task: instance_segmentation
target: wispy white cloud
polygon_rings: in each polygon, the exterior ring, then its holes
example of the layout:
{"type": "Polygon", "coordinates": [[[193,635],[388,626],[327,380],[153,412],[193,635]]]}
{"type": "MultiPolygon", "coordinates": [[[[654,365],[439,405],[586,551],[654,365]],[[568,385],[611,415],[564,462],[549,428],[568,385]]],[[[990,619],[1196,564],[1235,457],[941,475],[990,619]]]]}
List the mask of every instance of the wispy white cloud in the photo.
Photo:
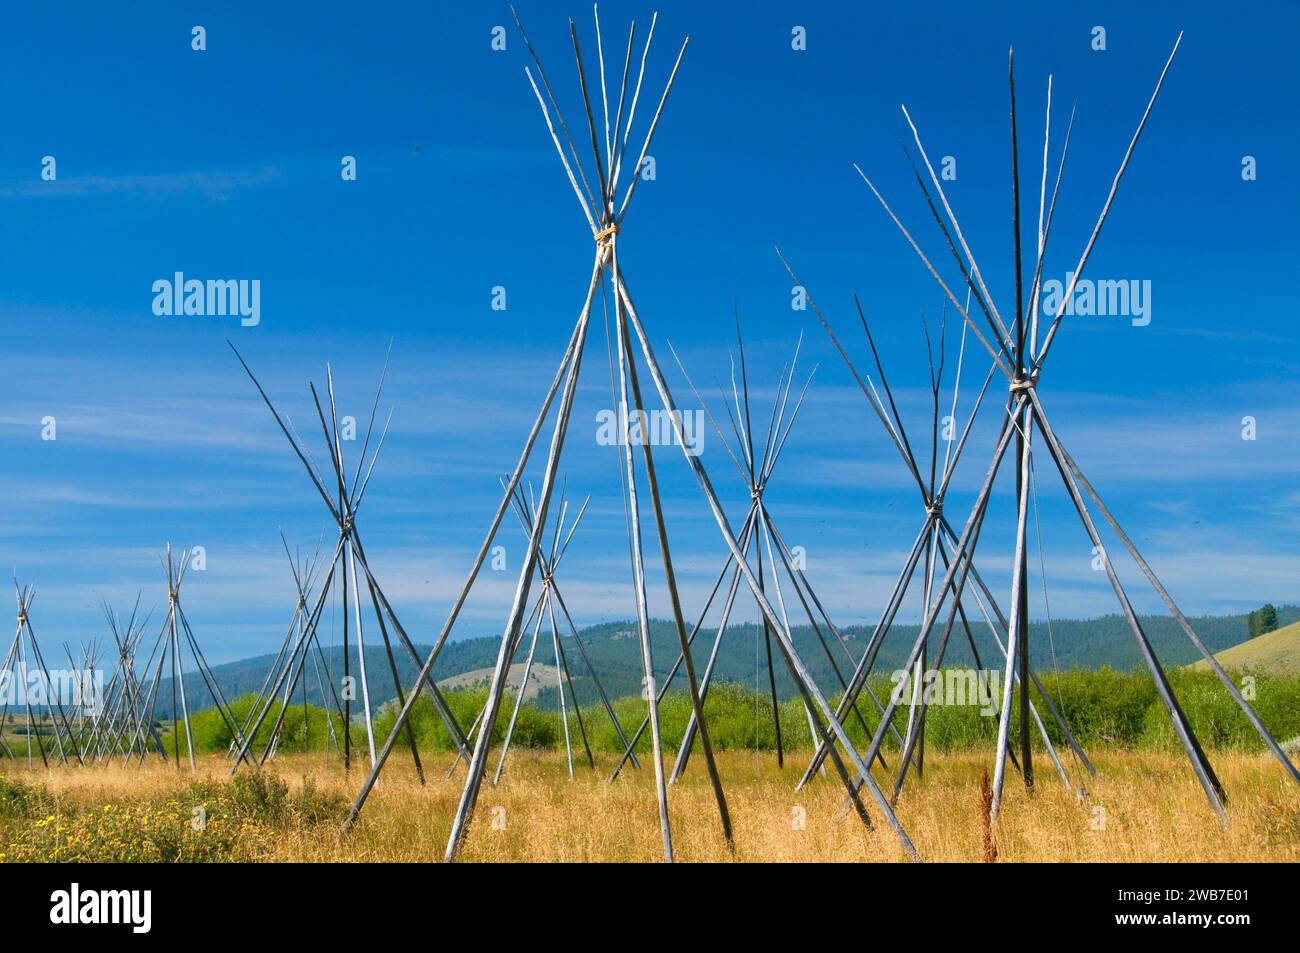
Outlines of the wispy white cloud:
{"type": "Polygon", "coordinates": [[[63,176],[53,181],[27,180],[0,184],[0,198],[20,199],[33,198],[61,198],[103,195],[122,195],[134,198],[156,199],[184,194],[198,194],[213,200],[225,200],[237,191],[266,185],[278,180],[282,173],[275,166],[255,170],[184,172],[168,172],[115,175],[63,176]]]}

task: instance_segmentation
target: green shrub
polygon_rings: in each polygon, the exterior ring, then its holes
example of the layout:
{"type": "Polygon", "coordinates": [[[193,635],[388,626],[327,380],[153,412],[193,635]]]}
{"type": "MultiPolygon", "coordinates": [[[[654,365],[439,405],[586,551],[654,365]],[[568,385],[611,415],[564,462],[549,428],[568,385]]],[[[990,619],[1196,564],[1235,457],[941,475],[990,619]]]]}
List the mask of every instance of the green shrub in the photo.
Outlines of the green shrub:
{"type": "MultiPolygon", "coordinates": [[[[1114,746],[1170,748],[1179,745],[1148,672],[1104,669],[1038,673],[1045,690],[1085,750],[1114,746]]],[[[1203,745],[1256,752],[1264,747],[1257,733],[1213,673],[1174,668],[1167,676],[1203,745]]],[[[717,750],[774,750],[777,742],[769,693],[736,683],[716,682],[704,703],[711,742],[717,750]]],[[[929,706],[926,716],[926,749],[947,752],[991,744],[996,738],[998,718],[977,704],[929,706]]],[[[1300,736],[1300,675],[1255,675],[1253,706],[1275,737],[1300,736]]],[[[555,750],[563,747],[563,726],[557,709],[527,701],[520,708],[511,746],[527,749],[555,750]]],[[[285,730],[279,751],[302,751],[303,726],[312,750],[333,749],[323,709],[311,708],[305,721],[301,706],[291,706],[285,717],[285,730]]],[[[454,749],[449,732],[425,693],[414,702],[409,722],[421,750],[446,752],[454,749]]],[[[659,721],[665,750],[675,752],[684,737],[692,709],[687,695],[675,687],[659,704],[659,721]]],[[[589,702],[582,707],[582,723],[594,753],[621,754],[625,747],[601,703],[589,702]]],[[[812,738],[802,699],[794,696],[779,703],[782,744],[787,751],[811,748],[812,738]]],[[[197,749],[206,754],[224,753],[230,746],[229,732],[215,710],[192,715],[197,749]]],[[[478,686],[443,692],[447,703],[464,732],[471,730],[487,697],[487,688],[478,686]]],[[[855,744],[865,747],[877,727],[879,714],[866,692],[842,721],[855,744]]],[[[647,716],[647,703],[637,696],[610,700],[625,737],[631,738],[647,716]]],[[[1036,689],[1031,695],[1054,746],[1062,750],[1067,742],[1036,689]]],[[[398,709],[392,702],[380,709],[373,722],[377,743],[390,736],[398,709]]],[[[514,694],[505,694],[492,737],[493,747],[501,744],[514,707],[514,694]]],[[[884,750],[896,750],[907,726],[908,708],[905,704],[894,713],[894,732],[885,733],[884,750]]],[[[888,705],[895,682],[883,675],[871,678],[871,686],[882,705],[888,705]]],[[[569,735],[575,751],[582,747],[578,718],[569,699],[569,735]]],[[[365,746],[365,727],[353,720],[353,746],[365,746]]],[[[235,701],[236,716],[244,717],[254,701],[251,695],[235,701]]],[[[269,741],[273,714],[258,732],[258,747],[269,741]]],[[[638,756],[650,750],[650,731],[645,730],[637,743],[638,756]]],[[[1019,689],[1012,696],[1013,719],[1018,711],[1019,689]]],[[[1041,739],[1035,727],[1033,743],[1041,749],[1041,739]]],[[[1001,704],[1000,686],[994,707],[1001,704]]]]}
{"type": "MultiPolygon", "coordinates": [[[[254,749],[261,752],[271,739],[277,723],[283,714],[283,725],[277,750],[286,753],[333,750],[336,737],[342,745],[342,723],[338,714],[317,706],[307,706],[305,715],[302,703],[290,704],[286,709],[280,700],[275,700],[260,724],[254,738],[254,749]]],[[[232,749],[235,736],[226,720],[215,706],[190,713],[190,725],[196,755],[221,754],[232,749]]],[[[183,722],[162,732],[162,742],[170,758],[178,751],[182,761],[188,756],[183,722]]],[[[248,693],[233,700],[230,705],[236,724],[241,728],[247,723],[257,701],[256,694],[248,693]]],[[[352,735],[354,744],[364,741],[364,728],[354,724],[352,735]]]]}
{"type": "Polygon", "coordinates": [[[45,814],[53,809],[54,799],[43,785],[34,785],[18,779],[11,779],[0,776],[0,818],[27,818],[45,814]]]}
{"type": "MultiPolygon", "coordinates": [[[[1200,742],[1207,747],[1245,751],[1264,751],[1264,744],[1257,731],[1213,672],[1180,670],[1170,673],[1169,680],[1179,702],[1200,742]]],[[[1300,680],[1293,676],[1254,674],[1246,685],[1255,698],[1249,703],[1275,739],[1283,739],[1300,733],[1300,680]]],[[[1148,711],[1142,741],[1144,746],[1173,750],[1181,746],[1164,706],[1157,700],[1148,711]]],[[[1231,676],[1238,679],[1240,689],[1241,676],[1231,676]]]]}

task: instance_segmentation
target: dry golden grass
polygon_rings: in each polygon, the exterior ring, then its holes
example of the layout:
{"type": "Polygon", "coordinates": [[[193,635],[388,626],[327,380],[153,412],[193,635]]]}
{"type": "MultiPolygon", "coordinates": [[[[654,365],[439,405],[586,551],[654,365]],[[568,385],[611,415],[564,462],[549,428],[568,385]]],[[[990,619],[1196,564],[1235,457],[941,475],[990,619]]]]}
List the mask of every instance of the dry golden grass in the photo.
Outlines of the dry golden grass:
{"type": "MultiPolygon", "coordinates": [[[[1218,753],[1213,758],[1230,797],[1228,827],[1219,825],[1182,757],[1148,752],[1111,752],[1097,756],[1098,775],[1083,802],[1065,790],[1047,763],[1040,767],[1038,790],[1030,797],[1015,774],[1008,777],[1007,796],[994,834],[999,861],[1300,861],[1300,796],[1276,765],[1265,756],[1218,753]]],[[[513,752],[500,787],[485,785],[461,857],[470,861],[657,861],[663,857],[649,766],[607,785],[608,762],[569,781],[560,755],[513,752]]],[[[843,790],[832,774],[795,793],[802,758],[793,755],[782,772],[769,755],[726,753],[719,756],[735,830],[736,861],[895,861],[905,859],[897,840],[873,808],[877,829],[868,832],[853,815],[839,819],[843,790]]],[[[425,761],[430,783],[420,788],[408,764],[392,763],[351,835],[340,837],[336,821],[285,824],[258,837],[257,858],[272,861],[440,861],[464,777],[463,768],[445,780],[449,756],[425,761]]],[[[980,781],[990,757],[985,753],[931,755],[923,781],[910,780],[898,804],[898,814],[925,861],[981,861],[984,850],[980,781]]],[[[104,768],[37,770],[0,762],[0,774],[43,784],[65,805],[97,806],[179,796],[190,778],[160,764],[140,769],[104,768]]],[[[685,779],[670,789],[674,844],[679,861],[731,860],[721,835],[711,790],[701,764],[693,764],[685,779]]],[[[320,790],[352,798],[363,777],[357,768],[347,780],[332,755],[281,756],[273,770],[295,789],[310,775],[320,790]]],[[[199,771],[217,780],[224,776],[223,762],[212,760],[199,771]]]]}

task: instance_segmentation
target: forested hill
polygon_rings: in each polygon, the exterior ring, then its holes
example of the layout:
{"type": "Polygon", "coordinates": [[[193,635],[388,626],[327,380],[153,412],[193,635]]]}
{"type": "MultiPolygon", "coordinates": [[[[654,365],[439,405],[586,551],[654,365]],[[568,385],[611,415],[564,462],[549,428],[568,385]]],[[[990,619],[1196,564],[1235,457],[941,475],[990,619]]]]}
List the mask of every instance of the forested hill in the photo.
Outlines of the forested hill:
{"type": "MultiPolygon", "coordinates": [[[[1031,625],[1031,662],[1042,670],[1109,667],[1126,670],[1143,666],[1134,638],[1121,615],[1086,620],[1053,620],[1050,635],[1044,623],[1031,625]]],[[[596,624],[581,631],[581,641],[587,657],[610,698],[639,693],[643,682],[640,652],[633,622],[596,624]]],[[[766,688],[768,682],[766,650],[761,625],[729,627],[717,656],[716,678],[766,688]]],[[[448,643],[433,673],[439,679],[481,670],[485,680],[496,660],[500,637],[475,637],[448,643]]],[[[1170,667],[1185,665],[1201,657],[1172,617],[1142,617],[1143,626],[1163,663],[1170,667]]],[[[227,699],[260,689],[274,656],[267,655],[216,666],[213,670],[227,699]]],[[[1247,615],[1192,617],[1192,625],[1213,653],[1249,639],[1247,615]]],[[[826,693],[837,694],[840,686],[828,655],[811,627],[795,627],[796,647],[826,693]]],[[[370,643],[366,652],[367,681],[372,706],[377,707],[395,696],[389,662],[381,645],[370,643]]],[[[888,673],[902,666],[920,628],[914,624],[894,627],[880,653],[874,671],[888,673]]],[[[857,626],[844,629],[848,654],[824,628],[822,635],[839,671],[846,679],[867,641],[871,629],[857,626]]],[[[678,636],[672,623],[657,619],[650,625],[656,672],[661,679],[677,657],[678,636]]],[[[581,703],[593,701],[595,689],[580,649],[570,634],[561,643],[581,703]]],[[[978,617],[970,619],[976,647],[984,668],[1002,667],[987,627],[978,617]]],[[[953,631],[944,665],[971,666],[975,663],[964,633],[958,625],[953,631]]],[[[210,705],[207,690],[197,672],[184,676],[185,695],[192,711],[210,705]]],[[[394,645],[395,663],[403,685],[410,688],[419,669],[410,656],[394,645]]],[[[773,640],[778,693],[785,699],[795,695],[794,685],[773,640]]],[[[702,673],[713,641],[713,630],[702,630],[693,645],[697,668],[702,673]]],[[[324,660],[335,680],[342,676],[342,654],[337,646],[324,652],[324,660]]],[[[316,669],[309,665],[305,680],[309,701],[321,702],[316,669]]],[[[1300,605],[1278,607],[1278,625],[1300,621],[1300,605]]],[[[549,637],[540,639],[536,660],[547,665],[555,663],[549,637]]],[[[171,712],[169,679],[159,687],[158,712],[171,712]]],[[[553,704],[552,691],[543,692],[538,704],[553,704]]],[[[354,649],[348,664],[353,675],[358,675],[354,649]]],[[[522,663],[528,646],[523,645],[515,660],[522,663]]],[[[417,646],[422,661],[430,646],[417,646]]],[[[675,687],[685,682],[681,673],[675,687]]]]}

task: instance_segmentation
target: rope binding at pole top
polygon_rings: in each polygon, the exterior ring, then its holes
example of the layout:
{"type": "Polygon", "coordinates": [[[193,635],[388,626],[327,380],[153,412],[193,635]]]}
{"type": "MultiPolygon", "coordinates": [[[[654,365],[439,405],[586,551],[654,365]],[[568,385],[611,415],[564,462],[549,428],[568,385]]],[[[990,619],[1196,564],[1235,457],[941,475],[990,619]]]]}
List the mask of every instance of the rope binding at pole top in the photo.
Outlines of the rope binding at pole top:
{"type": "Polygon", "coordinates": [[[594,240],[598,245],[610,243],[615,236],[619,233],[620,227],[617,223],[613,223],[595,233],[594,240]]]}
{"type": "Polygon", "coordinates": [[[1018,377],[1012,380],[1009,385],[1009,390],[1013,393],[1028,391],[1032,389],[1036,386],[1038,375],[1036,371],[1025,377],[1018,377]]]}

